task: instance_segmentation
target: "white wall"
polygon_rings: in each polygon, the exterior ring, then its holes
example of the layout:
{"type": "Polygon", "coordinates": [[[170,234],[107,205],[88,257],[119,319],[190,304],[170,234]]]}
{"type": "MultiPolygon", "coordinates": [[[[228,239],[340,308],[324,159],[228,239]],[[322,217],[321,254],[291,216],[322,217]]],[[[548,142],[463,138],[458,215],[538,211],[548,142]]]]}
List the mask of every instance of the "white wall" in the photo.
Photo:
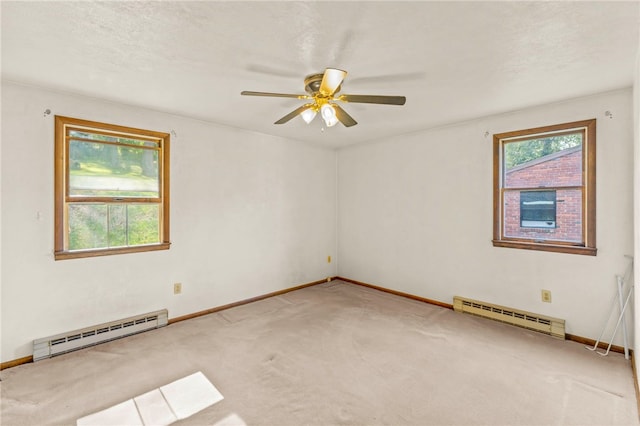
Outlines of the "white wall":
{"type": "Polygon", "coordinates": [[[623,256],[633,252],[633,143],[632,90],[627,89],[490,117],[340,150],[338,154],[338,235],[339,275],[345,277],[449,303],[455,294],[566,319],[567,333],[597,339],[608,316],[615,293],[615,274],[623,273],[629,261],[623,256]],[[492,134],[597,117],[597,257],[492,247],[492,134]],[[552,290],[552,304],[541,302],[540,289],[552,290]],[[612,111],[613,119],[605,117],[605,111],[612,111]]]}
{"type": "Polygon", "coordinates": [[[33,339],[167,307],[171,318],[336,275],[335,263],[327,264],[327,256],[336,257],[336,155],[334,151],[287,140],[118,104],[5,83],[2,87],[2,237],[2,307],[2,362],[31,355],[33,339]],[[53,180],[54,114],[175,133],[171,143],[171,248],[167,251],[57,261],[53,259],[54,203],[53,180]],[[183,295],[173,295],[173,282],[183,282],[183,295]],[[51,109],[52,115],[44,116],[45,109],[51,109]]]}
{"type": "MultiPolygon", "coordinates": [[[[634,78],[633,96],[634,112],[633,116],[634,122],[634,220],[634,262],[640,262],[640,49],[637,54],[634,78]]],[[[636,314],[634,320],[634,336],[636,345],[634,355],[637,363],[638,361],[638,351],[640,348],[637,346],[640,342],[640,315],[636,314]]],[[[634,275],[634,292],[634,306],[640,306],[640,285],[638,285],[640,277],[640,273],[636,272],[634,275]]],[[[635,378],[640,381],[640,376],[635,378]]],[[[636,266],[636,270],[639,270],[636,266]]]]}

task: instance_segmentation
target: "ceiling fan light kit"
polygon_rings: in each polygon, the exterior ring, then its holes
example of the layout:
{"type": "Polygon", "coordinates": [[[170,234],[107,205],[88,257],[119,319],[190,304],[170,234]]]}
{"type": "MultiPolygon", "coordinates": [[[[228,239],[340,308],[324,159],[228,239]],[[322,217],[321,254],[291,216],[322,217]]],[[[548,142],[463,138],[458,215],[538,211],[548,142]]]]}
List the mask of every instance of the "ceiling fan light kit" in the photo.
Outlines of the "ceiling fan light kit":
{"type": "Polygon", "coordinates": [[[317,110],[311,104],[311,106],[301,113],[300,115],[304,121],[308,124],[314,119],[317,113],[317,110]]]}
{"type": "Polygon", "coordinates": [[[336,116],[336,112],[332,105],[328,103],[326,103],[322,105],[321,110],[321,114],[323,119],[328,127],[331,127],[337,124],[338,120],[336,116]]]}
{"type": "Polygon", "coordinates": [[[309,75],[304,79],[306,95],[287,94],[264,92],[242,91],[240,95],[253,96],[276,97],[286,97],[313,101],[300,107],[278,120],[273,124],[284,124],[299,114],[307,124],[311,123],[319,111],[326,126],[331,127],[340,122],[347,128],[358,124],[337,102],[366,103],[392,105],[404,105],[406,101],[405,96],[361,95],[346,95],[335,96],[340,90],[347,72],[339,69],[327,68],[324,73],[309,75]]]}

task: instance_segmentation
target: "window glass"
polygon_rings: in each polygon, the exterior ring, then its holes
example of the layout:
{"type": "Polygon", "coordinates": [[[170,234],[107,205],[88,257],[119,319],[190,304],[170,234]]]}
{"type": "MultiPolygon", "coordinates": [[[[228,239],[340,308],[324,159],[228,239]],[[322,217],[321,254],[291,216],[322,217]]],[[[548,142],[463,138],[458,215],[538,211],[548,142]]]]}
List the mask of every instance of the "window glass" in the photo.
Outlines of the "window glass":
{"type": "Polygon", "coordinates": [[[556,190],[551,191],[520,191],[520,227],[556,228],[556,190]]]}
{"type": "Polygon", "coordinates": [[[159,184],[158,151],[153,149],[146,149],[112,144],[96,143],[89,143],[75,140],[71,140],[69,146],[69,196],[153,197],[159,197],[159,184]]]}
{"type": "Polygon", "coordinates": [[[582,185],[582,133],[571,133],[565,135],[540,139],[510,142],[504,144],[504,188],[530,187],[532,188],[562,186],[577,186],[582,185]]]}

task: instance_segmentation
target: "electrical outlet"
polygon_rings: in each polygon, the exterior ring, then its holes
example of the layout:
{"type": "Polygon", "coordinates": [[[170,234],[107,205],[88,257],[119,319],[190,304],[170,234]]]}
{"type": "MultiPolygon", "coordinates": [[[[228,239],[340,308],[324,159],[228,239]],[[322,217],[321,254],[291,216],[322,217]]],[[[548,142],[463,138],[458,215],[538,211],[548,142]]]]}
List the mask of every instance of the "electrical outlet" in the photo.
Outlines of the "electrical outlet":
{"type": "Polygon", "coordinates": [[[182,283],[174,283],[174,294],[181,294],[182,292],[182,283]]]}
{"type": "Polygon", "coordinates": [[[547,303],[551,303],[552,300],[551,295],[551,291],[542,289],[544,290],[541,290],[541,297],[542,301],[547,303]]]}
{"type": "Polygon", "coordinates": [[[327,258],[327,262],[330,263],[331,263],[331,258],[330,254],[327,258]]]}

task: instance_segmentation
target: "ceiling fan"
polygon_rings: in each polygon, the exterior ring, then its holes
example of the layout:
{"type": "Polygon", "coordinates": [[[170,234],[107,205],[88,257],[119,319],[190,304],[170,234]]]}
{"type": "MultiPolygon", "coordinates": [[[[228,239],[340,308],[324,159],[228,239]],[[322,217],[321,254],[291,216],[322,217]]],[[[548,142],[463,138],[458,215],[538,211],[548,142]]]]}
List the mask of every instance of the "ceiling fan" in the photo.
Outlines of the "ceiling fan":
{"type": "Polygon", "coordinates": [[[336,102],[344,102],[395,105],[404,105],[406,101],[405,96],[359,95],[337,95],[348,72],[328,67],[322,74],[313,74],[306,77],[304,81],[307,94],[302,95],[247,91],[242,91],[241,95],[253,96],[280,97],[293,98],[310,101],[278,120],[273,124],[283,124],[300,115],[308,125],[319,112],[326,125],[331,127],[340,122],[348,128],[358,123],[336,102]]]}

